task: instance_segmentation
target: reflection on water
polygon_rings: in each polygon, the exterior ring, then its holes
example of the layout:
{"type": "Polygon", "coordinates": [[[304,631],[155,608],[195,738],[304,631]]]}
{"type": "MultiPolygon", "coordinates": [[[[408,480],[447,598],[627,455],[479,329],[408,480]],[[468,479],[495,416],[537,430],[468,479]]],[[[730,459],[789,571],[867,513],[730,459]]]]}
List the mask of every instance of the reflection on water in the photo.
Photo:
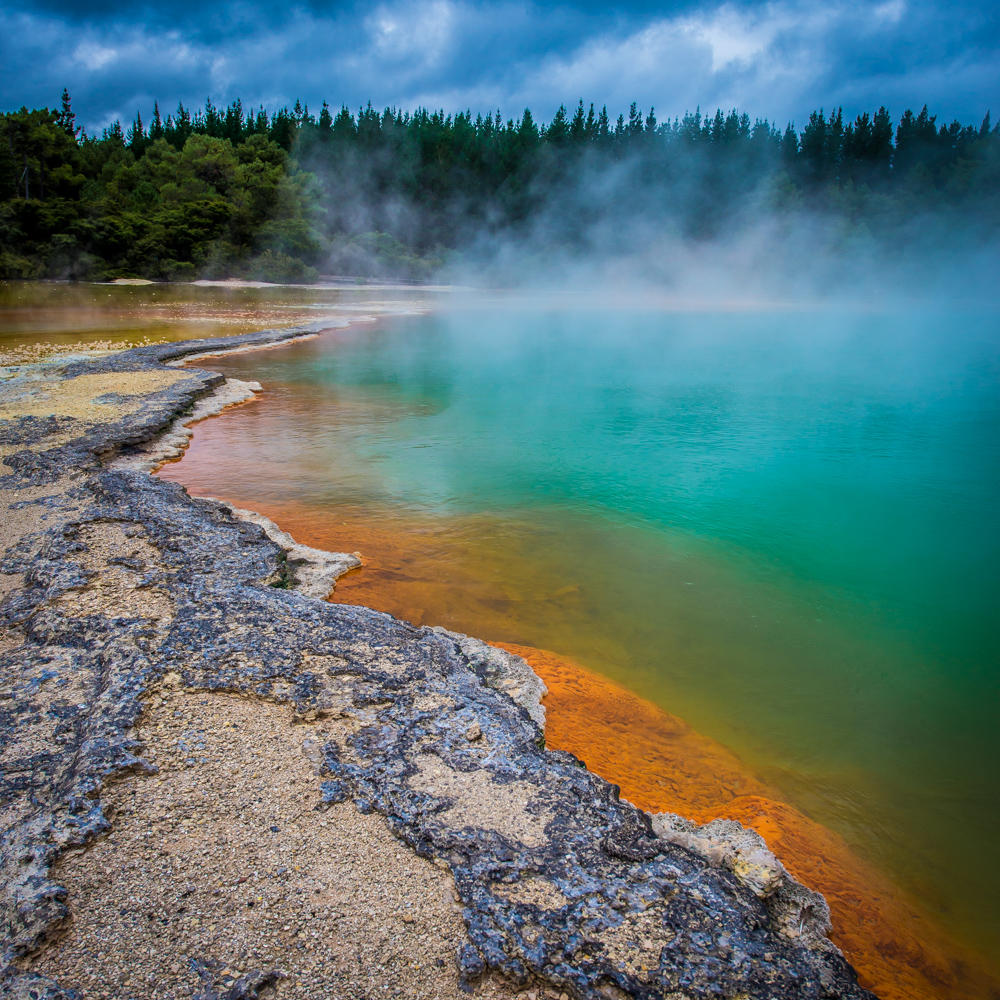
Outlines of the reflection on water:
{"type": "Polygon", "coordinates": [[[416,622],[442,624],[498,641],[553,650],[624,684],[733,750],[744,767],[907,888],[943,921],[988,951],[997,949],[997,871],[982,861],[1000,818],[995,792],[1000,762],[995,718],[1000,417],[996,323],[992,315],[575,313],[493,309],[389,322],[274,352],[221,359],[211,365],[237,377],[261,379],[267,391],[259,401],[202,425],[185,460],[164,472],[195,489],[264,510],[306,541],[365,554],[367,566],[338,585],[337,599],[373,604],[416,622]]]}
{"type": "Polygon", "coordinates": [[[102,342],[174,341],[236,334],[256,330],[316,323],[327,317],[338,317],[371,311],[385,312],[404,311],[425,306],[435,296],[419,289],[395,290],[366,288],[317,290],[311,287],[279,286],[260,287],[162,283],[138,285],[0,281],[0,351],[43,342],[61,346],[102,342]]]}

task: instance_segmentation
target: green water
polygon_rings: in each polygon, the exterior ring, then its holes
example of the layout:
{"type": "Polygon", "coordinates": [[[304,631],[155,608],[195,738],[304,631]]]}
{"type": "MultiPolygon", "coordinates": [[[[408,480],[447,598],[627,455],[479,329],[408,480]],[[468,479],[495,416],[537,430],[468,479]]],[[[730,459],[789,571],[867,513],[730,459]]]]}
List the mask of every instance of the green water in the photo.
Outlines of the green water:
{"type": "Polygon", "coordinates": [[[527,595],[575,587],[564,600],[511,599],[522,621],[520,638],[597,667],[729,746],[810,815],[832,827],[921,897],[943,920],[990,954],[1000,953],[1000,876],[992,858],[1000,815],[1000,629],[1000,318],[996,312],[949,309],[713,312],[549,308],[537,303],[470,308],[400,319],[289,349],[229,357],[217,367],[265,383],[264,403],[220,418],[218,435],[257,457],[258,474],[243,496],[278,505],[289,498],[313,508],[352,506],[437,521],[446,545],[449,531],[482,533],[482,577],[523,574],[527,595]]]}

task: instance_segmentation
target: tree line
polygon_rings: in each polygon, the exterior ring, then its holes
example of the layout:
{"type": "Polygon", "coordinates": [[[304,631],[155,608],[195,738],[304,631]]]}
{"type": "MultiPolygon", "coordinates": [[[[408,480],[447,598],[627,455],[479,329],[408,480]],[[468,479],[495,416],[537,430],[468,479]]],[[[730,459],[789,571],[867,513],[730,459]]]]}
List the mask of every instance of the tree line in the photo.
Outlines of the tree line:
{"type": "Polygon", "coordinates": [[[237,276],[279,281],[309,281],[321,272],[428,279],[456,253],[471,252],[492,236],[519,237],[587,252],[600,232],[669,227],[689,239],[710,239],[761,213],[821,213],[888,239],[910,220],[941,212],[967,221],[982,235],[1000,219],[1000,125],[939,123],[926,106],[893,122],[885,107],[845,120],[841,109],[814,111],[801,131],[738,112],[693,113],[662,121],[635,105],[617,118],[582,101],[541,124],[528,109],[517,119],[491,115],[342,107],[334,114],[325,102],[316,116],[297,100],[292,109],[245,109],[238,99],[225,108],[178,109],[164,117],[155,103],[147,124],[139,114],[125,127],[117,120],[95,136],[78,127],[67,91],[57,110],[23,108],[0,115],[0,277],[95,279],[132,276],[177,280],[237,276]]]}

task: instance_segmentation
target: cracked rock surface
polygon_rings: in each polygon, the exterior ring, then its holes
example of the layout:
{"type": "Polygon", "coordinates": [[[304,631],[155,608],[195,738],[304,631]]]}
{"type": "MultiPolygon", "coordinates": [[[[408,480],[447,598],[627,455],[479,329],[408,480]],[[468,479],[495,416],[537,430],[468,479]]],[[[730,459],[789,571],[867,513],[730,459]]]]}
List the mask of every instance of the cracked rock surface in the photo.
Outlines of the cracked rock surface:
{"type": "Polygon", "coordinates": [[[143,471],[159,440],[177,440],[177,421],[225,383],[220,375],[166,365],[188,354],[274,342],[311,332],[305,328],[150,347],[45,368],[0,385],[0,602],[0,922],[0,995],[31,997],[278,996],[508,996],[521,988],[551,998],[870,997],[825,935],[828,913],[822,898],[791,881],[762,844],[735,826],[696,829],[668,816],[653,822],[569,754],[545,750],[540,682],[519,658],[445,630],[416,628],[370,609],[325,603],[323,591],[354,557],[314,553],[253,517],[215,501],[199,500],[143,471]]]}

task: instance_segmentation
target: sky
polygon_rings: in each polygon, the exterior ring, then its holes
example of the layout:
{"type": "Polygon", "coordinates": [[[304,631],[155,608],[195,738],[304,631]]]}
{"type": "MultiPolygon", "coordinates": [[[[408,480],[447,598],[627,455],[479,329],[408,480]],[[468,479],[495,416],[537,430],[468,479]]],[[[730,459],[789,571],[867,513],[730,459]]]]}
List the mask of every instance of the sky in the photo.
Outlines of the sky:
{"type": "Polygon", "coordinates": [[[175,0],[170,4],[125,0],[6,0],[0,11],[0,109],[57,105],[63,86],[69,88],[79,123],[94,131],[116,118],[129,122],[139,110],[147,122],[155,99],[165,114],[177,105],[223,104],[239,97],[245,106],[274,108],[301,99],[315,114],[322,105],[428,107],[518,116],[526,106],[541,120],[548,120],[562,102],[606,104],[613,119],[634,101],[663,120],[693,110],[737,107],[756,117],[803,126],[811,110],[841,106],[849,116],[886,104],[895,120],[905,108],[927,105],[941,119],[978,123],[987,109],[1000,112],[1000,3],[983,0],[771,0],[767,2],[624,2],[617,6],[585,0],[555,5],[500,0],[474,3],[461,0],[389,0],[383,3],[258,0],[175,0]]]}

